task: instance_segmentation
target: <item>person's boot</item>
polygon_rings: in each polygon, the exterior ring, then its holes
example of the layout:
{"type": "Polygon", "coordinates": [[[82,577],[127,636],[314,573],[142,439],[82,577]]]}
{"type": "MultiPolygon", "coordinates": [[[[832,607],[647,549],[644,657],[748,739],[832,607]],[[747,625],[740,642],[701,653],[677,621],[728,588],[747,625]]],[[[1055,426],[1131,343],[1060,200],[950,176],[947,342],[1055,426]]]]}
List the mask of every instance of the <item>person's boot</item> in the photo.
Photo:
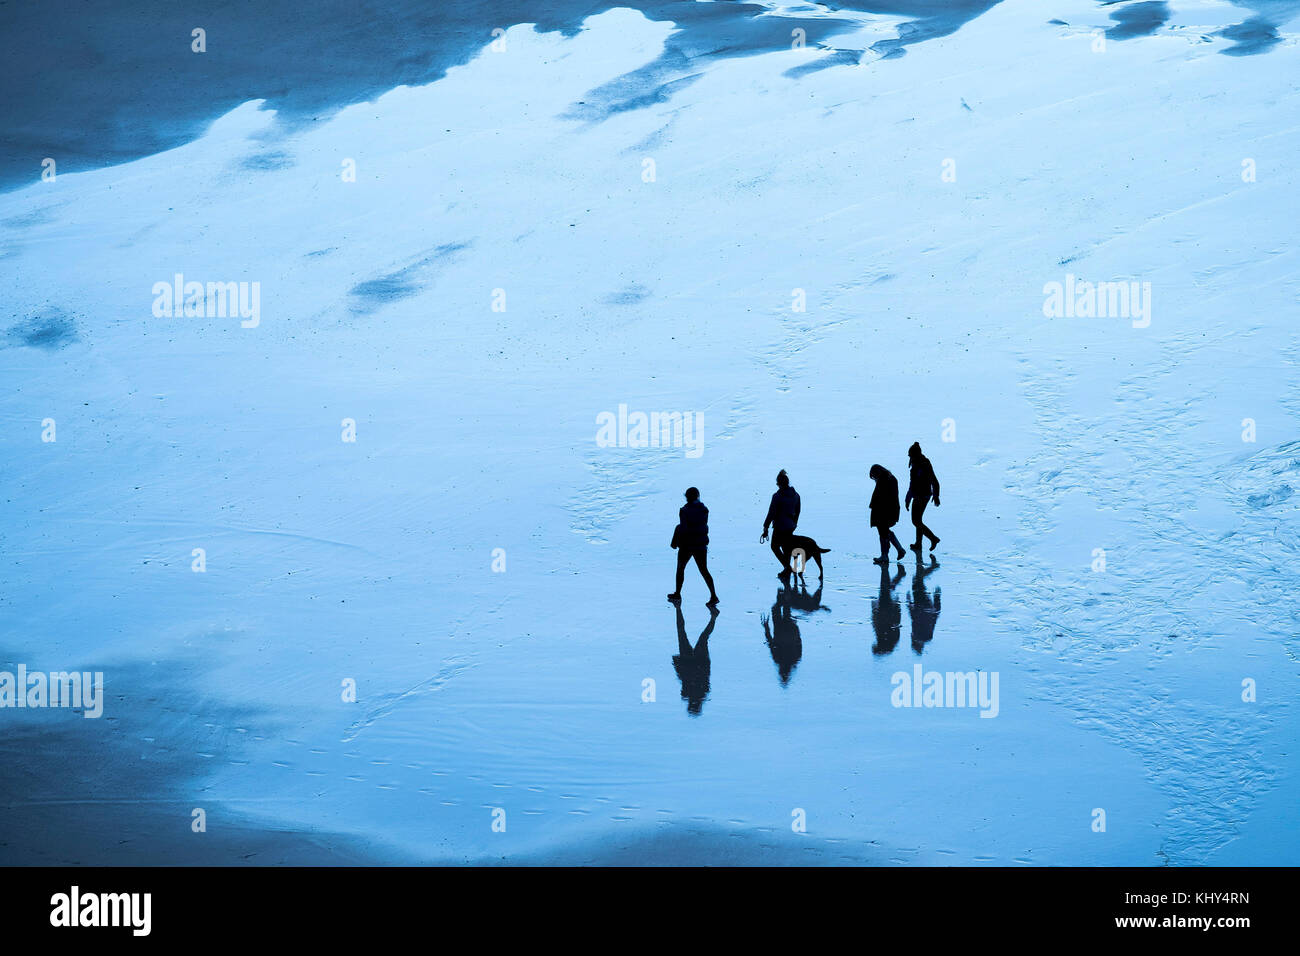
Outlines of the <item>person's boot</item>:
{"type": "Polygon", "coordinates": [[[940,542],[940,540],[938,537],[934,537],[930,545],[930,552],[932,553],[940,542]]]}
{"type": "Polygon", "coordinates": [[[875,559],[874,558],[872,563],[882,567],[888,565],[888,560],[887,555],[883,555],[875,559]]]}
{"type": "Polygon", "coordinates": [[[681,596],[679,592],[675,592],[667,595],[667,600],[673,603],[679,603],[681,599],[681,596]]]}

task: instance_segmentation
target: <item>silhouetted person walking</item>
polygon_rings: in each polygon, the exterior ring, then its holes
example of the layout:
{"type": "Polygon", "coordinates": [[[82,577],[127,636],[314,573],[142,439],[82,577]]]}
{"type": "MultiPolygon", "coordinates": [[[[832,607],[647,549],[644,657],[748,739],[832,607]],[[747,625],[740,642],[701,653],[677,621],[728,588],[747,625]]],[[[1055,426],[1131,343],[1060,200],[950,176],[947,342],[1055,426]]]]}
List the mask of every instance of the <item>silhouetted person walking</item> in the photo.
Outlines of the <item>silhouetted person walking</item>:
{"type": "Polygon", "coordinates": [[[920,556],[923,535],[931,538],[930,551],[934,550],[940,540],[923,522],[923,516],[927,505],[932,498],[937,508],[940,504],[939,497],[939,483],[928,458],[922,454],[919,444],[914,442],[908,450],[910,474],[910,481],[905,503],[911,512],[912,521],[916,529],[916,541],[910,548],[920,556]]]}
{"type": "Polygon", "coordinates": [[[924,584],[924,578],[938,568],[937,561],[931,556],[929,567],[923,567],[919,554],[911,591],[906,601],[911,619],[911,645],[916,654],[921,654],[925,645],[931,641],[941,608],[941,589],[937,588],[932,599],[924,584]]]}
{"type": "Polygon", "coordinates": [[[790,540],[797,525],[800,511],[800,497],[791,485],[785,471],[781,469],[776,478],[778,489],[773,495],[764,524],[760,542],[767,542],[769,526],[772,526],[771,549],[783,567],[779,577],[786,578],[791,574],[790,555],[792,548],[790,540]]]}
{"type": "Polygon", "coordinates": [[[713,630],[718,614],[716,607],[710,607],[710,619],[693,648],[689,642],[680,605],[676,606],[676,622],[679,653],[673,657],[673,666],[681,682],[681,698],[687,701],[687,712],[692,715],[700,715],[702,704],[710,690],[710,674],[711,666],[708,650],[708,640],[713,630]]]}
{"type": "Polygon", "coordinates": [[[686,490],[685,495],[687,502],[679,511],[679,523],[674,532],[672,544],[678,551],[674,592],[667,595],[668,599],[675,602],[680,600],[685,567],[693,557],[700,573],[710,592],[710,598],[706,605],[713,607],[720,603],[714,587],[714,582],[707,566],[708,522],[708,510],[699,499],[699,490],[692,487],[686,490]]]}
{"type": "Polygon", "coordinates": [[[901,560],[905,555],[905,551],[892,529],[898,522],[900,515],[897,480],[889,471],[879,464],[873,464],[869,471],[869,477],[875,481],[875,487],[869,504],[870,514],[870,526],[877,528],[881,547],[880,557],[872,562],[882,566],[888,563],[889,546],[891,542],[897,550],[897,557],[901,560]]]}
{"type": "Polygon", "coordinates": [[[802,642],[797,622],[791,615],[791,606],[789,596],[789,585],[779,592],[772,608],[771,627],[767,615],[763,615],[761,619],[767,644],[778,671],[779,680],[783,686],[788,684],[790,678],[802,655],[802,642]]]}
{"type": "Polygon", "coordinates": [[[884,656],[890,654],[898,644],[901,634],[901,605],[894,595],[893,590],[906,574],[905,570],[899,565],[895,578],[891,581],[888,574],[887,562],[880,565],[880,587],[878,596],[872,601],[872,623],[876,638],[871,652],[876,656],[884,656]]]}

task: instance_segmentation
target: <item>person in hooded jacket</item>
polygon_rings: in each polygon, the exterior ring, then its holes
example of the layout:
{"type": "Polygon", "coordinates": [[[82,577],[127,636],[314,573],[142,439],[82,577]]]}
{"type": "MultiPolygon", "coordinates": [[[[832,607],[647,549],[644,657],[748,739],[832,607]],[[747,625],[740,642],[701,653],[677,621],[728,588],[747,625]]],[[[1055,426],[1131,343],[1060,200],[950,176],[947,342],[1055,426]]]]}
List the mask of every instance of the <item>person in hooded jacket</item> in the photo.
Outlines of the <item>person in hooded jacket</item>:
{"type": "Polygon", "coordinates": [[[764,522],[760,543],[768,540],[769,525],[772,529],[771,550],[783,567],[779,577],[785,578],[791,574],[790,555],[792,549],[791,538],[797,526],[800,510],[800,499],[798,494],[790,484],[787,474],[783,468],[776,477],[778,489],[772,496],[768,512],[764,522]]]}
{"type": "Polygon", "coordinates": [[[710,592],[710,598],[706,605],[715,608],[719,601],[707,563],[708,529],[708,509],[700,500],[700,493],[696,487],[686,489],[685,495],[687,502],[679,511],[679,524],[673,536],[673,544],[678,550],[674,593],[667,594],[668,600],[675,602],[680,600],[686,564],[693,558],[700,573],[710,592]]]}
{"type": "Polygon", "coordinates": [[[905,555],[905,551],[892,529],[897,523],[900,516],[898,483],[896,477],[881,465],[873,464],[869,471],[869,477],[875,481],[875,487],[869,504],[870,518],[870,526],[876,528],[879,536],[881,551],[880,557],[872,562],[882,566],[887,564],[890,543],[897,549],[897,557],[900,561],[905,555]]]}
{"type": "Polygon", "coordinates": [[[922,454],[919,443],[914,442],[908,450],[910,474],[909,488],[905,500],[905,507],[910,509],[912,521],[916,529],[916,541],[910,548],[919,556],[921,552],[922,536],[931,538],[930,551],[932,552],[941,540],[923,522],[923,517],[927,504],[932,498],[936,507],[940,506],[939,493],[939,483],[928,458],[922,454]]]}

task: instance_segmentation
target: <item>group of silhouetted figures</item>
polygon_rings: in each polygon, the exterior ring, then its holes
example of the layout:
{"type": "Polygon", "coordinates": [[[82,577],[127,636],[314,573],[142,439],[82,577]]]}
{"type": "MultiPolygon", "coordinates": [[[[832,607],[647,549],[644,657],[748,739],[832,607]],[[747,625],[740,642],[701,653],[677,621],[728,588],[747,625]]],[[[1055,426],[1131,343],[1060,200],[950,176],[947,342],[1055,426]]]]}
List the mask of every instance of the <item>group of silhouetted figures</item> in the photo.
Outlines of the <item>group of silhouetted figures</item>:
{"type": "MultiPolygon", "coordinates": [[[[685,492],[687,503],[679,510],[679,521],[672,538],[672,547],[677,550],[676,587],[667,598],[675,604],[678,650],[672,661],[690,714],[699,714],[710,689],[711,664],[707,645],[716,621],[719,600],[707,562],[709,513],[694,486],[685,492]],[[710,619],[693,647],[688,638],[680,604],[685,567],[693,559],[709,591],[710,619]]],[[[793,610],[812,612],[824,608],[820,581],[815,593],[791,586],[794,574],[802,579],[805,561],[813,560],[822,572],[821,555],[830,552],[809,536],[796,534],[801,508],[800,498],[782,469],[765,518],[760,543],[768,542],[781,567],[782,586],[769,614],[762,615],[763,635],[784,686],[802,657],[802,641],[793,610]]],[[[880,591],[872,601],[873,655],[882,656],[892,653],[901,638],[902,607],[892,592],[906,574],[901,565],[892,580],[888,571],[891,544],[900,560],[907,554],[893,530],[901,515],[898,480],[878,463],[867,472],[875,484],[869,505],[870,525],[878,531],[881,555],[872,562],[880,566],[880,591]]],[[[924,523],[924,513],[930,501],[939,506],[939,481],[917,442],[908,449],[910,480],[904,503],[915,529],[916,574],[906,603],[911,620],[911,646],[918,655],[932,638],[940,607],[940,591],[931,597],[924,580],[938,566],[931,554],[929,567],[920,565],[923,540],[929,538],[931,553],[941,540],[924,523]]]]}
{"type": "MultiPolygon", "coordinates": [[[[796,534],[801,508],[800,497],[790,482],[786,472],[782,469],[776,477],[777,491],[773,493],[759,542],[767,542],[771,531],[771,550],[781,565],[780,578],[787,582],[796,569],[792,567],[792,557],[798,558],[798,572],[802,574],[804,561],[813,560],[822,573],[821,555],[830,552],[810,537],[796,534]]],[[[675,603],[680,600],[686,565],[693,559],[709,591],[708,607],[716,608],[719,600],[707,562],[709,510],[700,499],[699,489],[692,487],[685,491],[686,503],[679,511],[679,521],[672,538],[672,547],[677,550],[675,589],[667,598],[675,603]]],[[[924,538],[929,538],[932,553],[941,540],[923,522],[924,513],[931,500],[939,507],[939,483],[929,460],[922,452],[918,442],[908,449],[910,480],[904,502],[915,529],[915,543],[910,546],[919,558],[924,538]]],[[[869,504],[870,525],[878,531],[881,553],[873,562],[884,568],[888,563],[890,546],[895,547],[900,561],[906,553],[893,530],[900,518],[898,481],[888,469],[876,463],[868,472],[875,485],[869,504]]]]}

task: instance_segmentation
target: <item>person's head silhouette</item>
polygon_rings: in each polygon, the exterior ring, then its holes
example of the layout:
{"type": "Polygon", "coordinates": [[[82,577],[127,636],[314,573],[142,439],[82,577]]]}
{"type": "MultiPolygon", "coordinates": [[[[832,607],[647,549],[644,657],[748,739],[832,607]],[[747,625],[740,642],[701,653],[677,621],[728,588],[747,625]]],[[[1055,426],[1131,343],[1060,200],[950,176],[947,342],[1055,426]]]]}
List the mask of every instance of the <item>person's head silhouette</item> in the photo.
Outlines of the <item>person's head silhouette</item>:
{"type": "Polygon", "coordinates": [[[685,492],[685,497],[688,502],[693,502],[698,500],[700,496],[700,493],[698,489],[694,487],[689,487],[685,492]]]}
{"type": "Polygon", "coordinates": [[[776,483],[781,488],[785,488],[789,486],[789,479],[786,471],[782,468],[776,477],[776,483]]]}
{"type": "Polygon", "coordinates": [[[873,464],[869,470],[869,477],[874,480],[878,479],[884,469],[878,464],[873,464]]]}
{"type": "Polygon", "coordinates": [[[909,459],[913,461],[922,456],[922,451],[919,442],[915,442],[908,448],[908,453],[909,459]]]}

